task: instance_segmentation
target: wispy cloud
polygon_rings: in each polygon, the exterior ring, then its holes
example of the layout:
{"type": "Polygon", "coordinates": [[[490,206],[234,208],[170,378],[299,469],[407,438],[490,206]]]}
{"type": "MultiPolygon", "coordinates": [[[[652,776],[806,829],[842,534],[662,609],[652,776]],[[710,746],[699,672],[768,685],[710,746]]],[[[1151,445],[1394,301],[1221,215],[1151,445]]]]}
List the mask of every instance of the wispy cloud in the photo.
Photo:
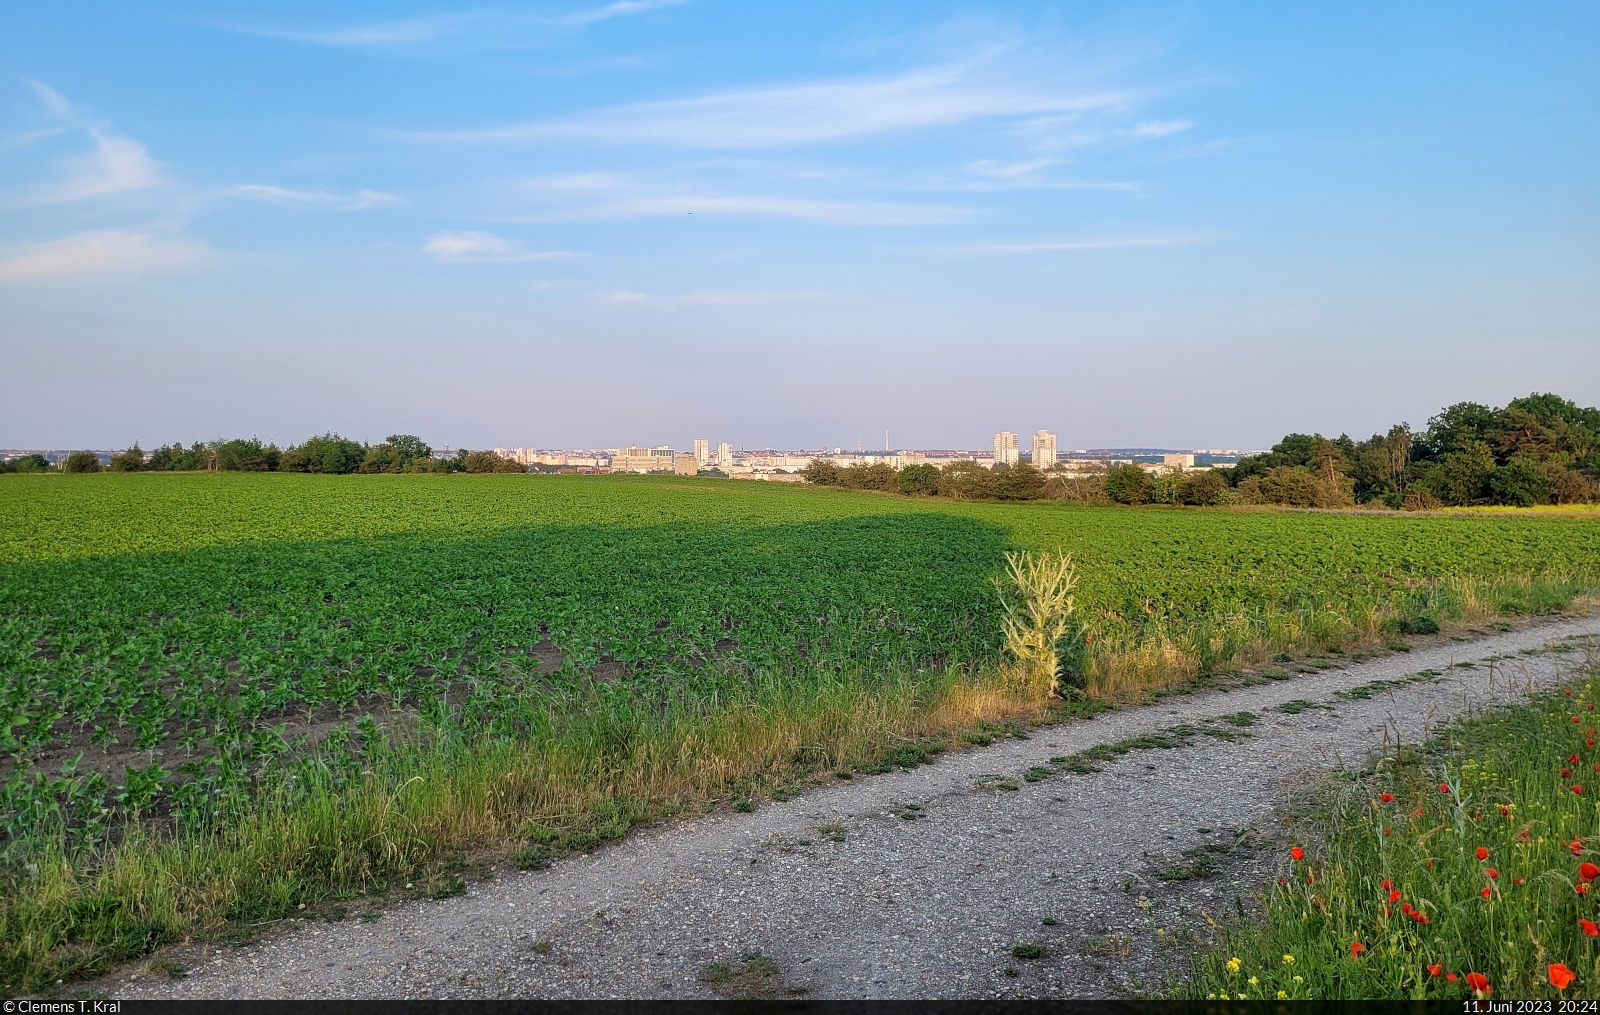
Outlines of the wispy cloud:
{"type": "Polygon", "coordinates": [[[1181,132],[1189,129],[1194,125],[1188,121],[1179,119],[1177,120],[1148,120],[1137,123],[1131,132],[1134,136],[1144,138],[1158,138],[1181,132]]]}
{"type": "Polygon", "coordinates": [[[752,291],[733,291],[691,292],[682,297],[685,302],[693,304],[736,306],[752,306],[789,301],[811,299],[824,295],[819,291],[794,291],[754,290],[752,291]]]}
{"type": "Polygon", "coordinates": [[[55,203],[103,198],[151,188],[163,182],[161,166],[150,158],[143,144],[111,132],[105,127],[94,127],[88,131],[96,144],[92,152],[63,160],[60,165],[61,175],[56,182],[39,187],[32,195],[35,203],[55,203]]]}
{"type": "Polygon", "coordinates": [[[917,70],[890,77],[828,81],[784,87],[734,91],[699,98],[636,103],[567,118],[538,121],[479,131],[411,134],[414,138],[468,142],[579,140],[603,144],[642,143],[711,148],[775,147],[831,142],[888,132],[949,125],[980,119],[1083,112],[1118,107],[1129,100],[1125,93],[1113,91],[1079,91],[1010,80],[990,66],[990,56],[973,61],[917,70]]]}
{"type": "Polygon", "coordinates": [[[58,240],[28,246],[18,255],[0,262],[0,280],[12,281],[71,275],[144,275],[188,267],[205,259],[210,252],[203,244],[154,234],[111,230],[78,233],[58,240]]]}
{"type": "Polygon", "coordinates": [[[422,252],[436,260],[459,262],[515,262],[556,260],[581,256],[575,252],[561,251],[529,252],[520,243],[487,232],[477,231],[442,231],[430,237],[422,248],[422,252]]]}
{"type": "Polygon", "coordinates": [[[54,112],[64,115],[70,111],[71,105],[60,93],[46,84],[32,79],[23,79],[35,92],[41,100],[54,112]]]}
{"type": "Polygon", "coordinates": [[[695,215],[779,217],[849,225],[900,226],[940,224],[971,219],[975,214],[967,209],[947,206],[714,192],[697,186],[664,184],[644,179],[606,174],[579,174],[567,176],[542,177],[526,181],[519,190],[532,207],[522,212],[509,212],[501,217],[509,221],[596,221],[695,215]]]}
{"type": "Polygon", "coordinates": [[[240,198],[278,203],[331,207],[337,210],[362,210],[371,208],[401,206],[407,203],[397,195],[362,189],[352,194],[341,194],[324,191],[302,191],[270,185],[254,184],[241,184],[226,188],[225,193],[240,198]]]}
{"type": "Polygon", "coordinates": [[[1218,238],[1212,235],[1189,234],[1185,235],[1135,235],[1109,236],[1021,243],[977,245],[960,247],[960,251],[972,253],[1017,253],[1090,250],[1118,248],[1151,247],[1176,247],[1210,242],[1218,238]]]}
{"type": "Polygon", "coordinates": [[[556,15],[547,15],[488,9],[418,18],[316,29],[295,29],[229,24],[213,26],[240,34],[331,47],[388,47],[411,46],[472,34],[488,45],[498,48],[528,44],[530,31],[547,35],[551,29],[577,29],[612,19],[680,5],[689,0],[626,0],[556,15]]]}
{"type": "Polygon", "coordinates": [[[648,299],[647,294],[638,292],[603,290],[594,294],[598,298],[617,305],[632,305],[644,302],[648,299]]]}

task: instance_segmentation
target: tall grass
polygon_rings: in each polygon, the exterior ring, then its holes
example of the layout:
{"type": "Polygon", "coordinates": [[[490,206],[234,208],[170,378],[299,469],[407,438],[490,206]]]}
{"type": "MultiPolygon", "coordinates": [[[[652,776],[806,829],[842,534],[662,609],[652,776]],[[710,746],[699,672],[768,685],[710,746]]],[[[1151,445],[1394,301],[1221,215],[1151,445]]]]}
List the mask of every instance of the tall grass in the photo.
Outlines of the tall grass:
{"type": "Polygon", "coordinates": [[[0,989],[10,994],[43,989],[56,980],[86,976],[173,939],[294,914],[300,905],[388,890],[402,881],[422,882],[438,859],[487,849],[502,855],[529,842],[582,849],[623,834],[636,823],[795,782],[817,772],[916,762],[941,746],[935,738],[983,720],[1017,714],[1038,704],[1035,694],[991,673],[974,678],[955,668],[939,673],[827,673],[808,681],[768,679],[714,712],[683,709],[665,717],[618,722],[602,707],[574,708],[553,737],[534,743],[417,734],[385,745],[369,773],[354,782],[329,775],[282,798],[269,797],[235,823],[178,839],[135,827],[114,850],[66,851],[59,833],[12,844],[0,888],[0,989]]]}
{"type": "Polygon", "coordinates": [[[1224,927],[1217,947],[1196,959],[1191,981],[1177,992],[1198,998],[1274,998],[1419,999],[1595,997],[1600,991],[1600,843],[1600,750],[1596,750],[1598,657],[1591,645],[1584,676],[1567,690],[1460,721],[1423,747],[1390,750],[1367,778],[1331,787],[1315,818],[1280,862],[1281,879],[1266,900],[1262,919],[1224,927]]]}
{"type": "Polygon", "coordinates": [[[1270,664],[1279,654],[1300,657],[1336,650],[1343,652],[1376,651],[1404,638],[1406,630],[1426,620],[1446,632],[1527,615],[1543,615],[1573,610],[1586,613],[1600,583],[1587,574],[1553,572],[1482,579],[1453,577],[1415,581],[1390,596],[1354,596],[1342,601],[1275,610],[1236,610],[1176,619],[1153,615],[1142,623],[1119,617],[1083,618],[1087,649],[1082,660],[1083,681],[1091,697],[1116,701],[1138,701],[1150,692],[1182,684],[1198,676],[1270,664]]]}

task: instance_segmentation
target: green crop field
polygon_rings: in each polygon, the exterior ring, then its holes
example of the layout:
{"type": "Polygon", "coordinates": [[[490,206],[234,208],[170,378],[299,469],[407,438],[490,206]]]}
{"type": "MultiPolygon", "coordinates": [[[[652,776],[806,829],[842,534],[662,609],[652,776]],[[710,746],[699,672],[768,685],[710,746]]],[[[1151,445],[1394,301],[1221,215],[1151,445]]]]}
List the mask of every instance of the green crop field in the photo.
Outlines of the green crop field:
{"type": "Polygon", "coordinates": [[[793,680],[842,663],[920,667],[991,660],[998,652],[997,600],[989,583],[1007,547],[1065,548],[1080,561],[1082,615],[1107,636],[1160,622],[1177,635],[1188,622],[1299,610],[1330,611],[1402,597],[1416,578],[1578,570],[1600,561],[1600,524],[1562,518],[1437,518],[1072,508],[1051,504],[950,504],[753,484],[625,478],[222,476],[9,477],[0,489],[0,653],[7,680],[0,706],[0,748],[13,760],[0,809],[13,836],[53,809],[61,792],[45,780],[82,751],[75,807],[96,812],[110,796],[126,811],[161,803],[181,820],[240,805],[274,758],[293,753],[284,720],[303,715],[350,719],[374,710],[413,710],[441,723],[528,737],[550,726],[549,704],[595,682],[628,707],[715,697],[743,671],[781,672],[793,680]]]}
{"type": "MultiPolygon", "coordinates": [[[[13,908],[0,913],[1,975],[48,976],[134,952],[197,921],[274,913],[315,891],[368,886],[452,843],[444,832],[384,856],[366,844],[273,846],[286,873],[253,895],[239,873],[217,874],[233,895],[139,903],[88,918],[48,916],[39,876],[16,874],[15,863],[53,856],[56,899],[138,893],[108,886],[123,852],[223,835],[236,853],[262,831],[246,817],[415,784],[446,785],[430,758],[470,759],[492,771],[514,752],[562,740],[595,767],[573,763],[545,780],[597,785],[642,762],[663,729],[711,728],[738,707],[778,716],[793,701],[846,688],[859,696],[924,695],[1000,663],[999,601],[992,583],[1009,548],[1070,551],[1078,562],[1078,664],[1088,670],[1154,642],[1172,646],[1202,672],[1231,667],[1253,646],[1313,635],[1332,645],[1378,619],[1460,611],[1461,589],[1488,589],[1498,612],[1540,611],[1589,588],[1600,566],[1600,523],[1566,515],[1424,516],[1069,507],[1054,503],[952,503],[755,483],[646,477],[207,475],[134,475],[0,478],[0,802],[13,908]],[[321,882],[303,858],[325,848],[332,873],[321,882]],[[340,850],[370,853],[351,875],[340,850]],[[79,967],[58,958],[75,941],[79,967]]],[[[585,813],[518,812],[497,789],[508,829],[527,819],[583,827],[585,813]]],[[[623,830],[650,806],[610,802],[597,812],[623,830]]]]}

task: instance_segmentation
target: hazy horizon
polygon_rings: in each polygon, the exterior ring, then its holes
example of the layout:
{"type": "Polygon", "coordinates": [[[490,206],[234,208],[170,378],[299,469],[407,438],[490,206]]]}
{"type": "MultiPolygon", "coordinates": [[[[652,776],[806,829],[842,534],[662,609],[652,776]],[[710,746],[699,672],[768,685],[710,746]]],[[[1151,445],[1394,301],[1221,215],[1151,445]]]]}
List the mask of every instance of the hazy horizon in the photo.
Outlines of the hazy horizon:
{"type": "Polygon", "coordinates": [[[458,2],[209,5],[177,2],[19,7],[0,48],[0,348],[9,384],[0,408],[0,445],[115,448],[253,435],[287,444],[328,429],[371,442],[400,431],[452,446],[609,447],[706,439],[747,447],[875,447],[984,448],[995,431],[1053,430],[1064,448],[1193,446],[1264,449],[1290,431],[1364,437],[1466,399],[1495,405],[1537,391],[1600,404],[1600,8],[1584,3],[1313,8],[1207,3],[883,3],[752,7],[711,0],[598,0],[474,7],[458,2]]]}

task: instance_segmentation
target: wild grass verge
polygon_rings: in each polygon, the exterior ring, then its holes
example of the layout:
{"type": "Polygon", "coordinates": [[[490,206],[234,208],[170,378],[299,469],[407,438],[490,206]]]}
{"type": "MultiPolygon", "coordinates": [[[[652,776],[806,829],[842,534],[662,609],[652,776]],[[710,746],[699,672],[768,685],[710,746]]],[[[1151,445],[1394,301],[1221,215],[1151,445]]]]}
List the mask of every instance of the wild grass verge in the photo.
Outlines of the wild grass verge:
{"type": "Polygon", "coordinates": [[[348,780],[332,772],[280,799],[268,796],[236,820],[199,834],[175,837],[131,827],[114,849],[68,851],[59,831],[11,843],[0,879],[0,990],[8,994],[46,990],[57,981],[89,976],[172,940],[270,921],[334,900],[405,887],[413,894],[435,893],[439,860],[489,850],[504,856],[520,847],[523,863],[535,863],[555,850],[584,850],[624,834],[634,824],[788,785],[819,772],[915,764],[943,747],[942,737],[985,720],[1019,714],[1039,702],[993,672],[974,677],[954,668],[942,673],[830,674],[807,681],[768,680],[713,711],[682,709],[668,716],[624,715],[596,700],[574,709],[552,737],[534,743],[423,732],[367,753],[369,768],[348,780]]]}
{"type": "Polygon", "coordinates": [[[1600,750],[1596,750],[1599,664],[1592,645],[1580,681],[1520,705],[1459,720],[1426,745],[1389,750],[1371,772],[1329,789],[1330,799],[1282,862],[1282,877],[1266,899],[1262,919],[1225,926],[1218,947],[1198,957],[1181,994],[1196,998],[1448,999],[1594,997],[1600,988],[1600,750]]]}
{"type": "Polygon", "coordinates": [[[1455,631],[1511,618],[1588,611],[1600,587],[1600,579],[1586,573],[1550,573],[1482,578],[1450,577],[1415,581],[1387,594],[1355,595],[1341,601],[1269,610],[1222,611],[1188,618],[1152,614],[1141,620],[1112,615],[1082,617],[1074,664],[1082,669],[1081,682],[1090,697],[1114,701],[1138,701],[1149,693],[1189,682],[1198,676],[1269,664],[1279,657],[1300,657],[1334,651],[1345,654],[1382,650],[1410,636],[1455,631]]]}

